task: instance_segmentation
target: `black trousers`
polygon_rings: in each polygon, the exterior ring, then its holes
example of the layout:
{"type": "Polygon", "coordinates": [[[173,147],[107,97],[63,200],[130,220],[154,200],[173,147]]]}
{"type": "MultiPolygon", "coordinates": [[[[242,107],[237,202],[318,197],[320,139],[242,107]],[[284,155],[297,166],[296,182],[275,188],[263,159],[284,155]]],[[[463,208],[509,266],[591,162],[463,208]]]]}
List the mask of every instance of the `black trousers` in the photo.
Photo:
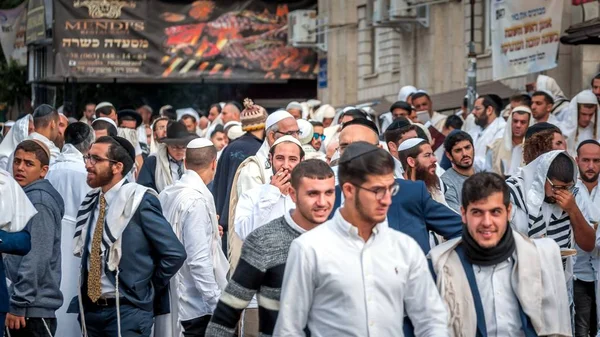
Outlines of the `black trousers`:
{"type": "Polygon", "coordinates": [[[586,337],[590,336],[595,337],[597,332],[597,320],[595,290],[595,282],[587,282],[579,280],[574,280],[574,287],[575,325],[575,337],[586,337]]]}
{"type": "Polygon", "coordinates": [[[211,318],[211,315],[206,315],[201,317],[186,321],[181,321],[181,324],[184,330],[182,334],[186,337],[204,337],[206,330],[211,318]]]}
{"type": "Polygon", "coordinates": [[[57,326],[57,322],[56,318],[25,318],[26,322],[26,327],[17,330],[7,329],[9,332],[11,337],[47,337],[54,336],[56,332],[57,326]]]}

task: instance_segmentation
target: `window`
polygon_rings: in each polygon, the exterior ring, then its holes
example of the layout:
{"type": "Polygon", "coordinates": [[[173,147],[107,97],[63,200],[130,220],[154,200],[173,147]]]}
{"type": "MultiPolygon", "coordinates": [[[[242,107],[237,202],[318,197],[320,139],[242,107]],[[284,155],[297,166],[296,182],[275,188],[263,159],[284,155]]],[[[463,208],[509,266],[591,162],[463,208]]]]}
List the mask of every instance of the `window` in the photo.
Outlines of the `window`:
{"type": "Polygon", "coordinates": [[[491,51],[492,47],[492,14],[491,16],[492,10],[492,4],[493,0],[485,0],[483,3],[484,19],[484,23],[485,29],[483,29],[484,33],[483,40],[483,46],[484,52],[491,51]]]}
{"type": "Polygon", "coordinates": [[[371,27],[371,58],[372,74],[377,73],[378,70],[380,65],[379,62],[380,56],[380,52],[379,48],[380,46],[380,42],[379,31],[375,27],[371,27]]]}

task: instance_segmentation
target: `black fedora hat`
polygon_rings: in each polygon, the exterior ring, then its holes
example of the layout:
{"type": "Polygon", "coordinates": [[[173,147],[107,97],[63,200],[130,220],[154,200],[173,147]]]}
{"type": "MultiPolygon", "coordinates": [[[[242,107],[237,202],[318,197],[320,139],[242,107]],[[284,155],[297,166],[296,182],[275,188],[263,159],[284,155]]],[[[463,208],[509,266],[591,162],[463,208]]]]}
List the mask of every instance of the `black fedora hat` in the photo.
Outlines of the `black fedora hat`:
{"type": "Polygon", "coordinates": [[[124,118],[130,119],[131,118],[135,119],[136,123],[136,128],[140,126],[142,122],[142,118],[140,114],[136,111],[131,109],[126,109],[119,111],[117,115],[119,122],[124,118]]]}
{"type": "Polygon", "coordinates": [[[198,135],[189,132],[184,124],[178,122],[174,122],[169,125],[167,129],[166,136],[161,142],[170,145],[186,145],[192,140],[199,137],[198,135]]]}

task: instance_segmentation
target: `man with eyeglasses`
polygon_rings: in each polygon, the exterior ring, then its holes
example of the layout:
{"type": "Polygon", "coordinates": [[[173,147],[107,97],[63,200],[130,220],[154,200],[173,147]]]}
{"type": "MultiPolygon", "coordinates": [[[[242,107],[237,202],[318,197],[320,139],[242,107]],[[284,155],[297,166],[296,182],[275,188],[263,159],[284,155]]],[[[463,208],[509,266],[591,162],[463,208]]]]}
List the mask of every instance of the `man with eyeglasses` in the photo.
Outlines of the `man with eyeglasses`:
{"type": "Polygon", "coordinates": [[[389,228],[386,219],[387,213],[392,203],[392,196],[398,193],[398,184],[394,178],[394,162],[390,154],[374,145],[364,142],[357,142],[348,146],[340,158],[339,171],[339,180],[346,202],[335,214],[332,219],[294,240],[291,245],[283,279],[280,310],[273,336],[303,336],[306,327],[314,337],[331,336],[397,336],[404,326],[397,313],[406,312],[414,323],[416,336],[447,336],[447,314],[431,276],[425,256],[415,241],[403,234],[389,228]]]}
{"type": "Polygon", "coordinates": [[[595,248],[595,232],[593,227],[588,223],[590,207],[588,198],[579,198],[579,189],[574,187],[577,180],[577,165],[573,159],[567,155],[565,151],[551,151],[540,156],[526,166],[517,174],[507,180],[511,193],[511,201],[513,205],[510,220],[514,229],[527,236],[533,238],[549,237],[555,240],[562,250],[572,249],[575,242],[583,251],[590,252],[595,248]]]}
{"type": "Polygon", "coordinates": [[[79,296],[72,299],[69,313],[79,313],[82,329],[89,337],[108,336],[150,336],[155,316],[170,312],[168,287],[169,282],[186,260],[186,251],[162,213],[160,203],[154,190],[127,180],[126,175],[133,168],[135,153],[134,146],[123,137],[100,137],[92,146],[85,158],[88,185],[93,188],[87,195],[79,209],[73,242],[73,254],[81,259],[79,296]]]}
{"type": "Polygon", "coordinates": [[[185,156],[186,148],[187,144],[192,140],[199,137],[194,133],[188,132],[186,126],[178,122],[174,122],[168,127],[166,136],[159,145],[157,152],[151,155],[145,160],[138,177],[137,182],[141,185],[151,188],[159,193],[166,188],[181,178],[185,170],[183,160],[185,156]]]}

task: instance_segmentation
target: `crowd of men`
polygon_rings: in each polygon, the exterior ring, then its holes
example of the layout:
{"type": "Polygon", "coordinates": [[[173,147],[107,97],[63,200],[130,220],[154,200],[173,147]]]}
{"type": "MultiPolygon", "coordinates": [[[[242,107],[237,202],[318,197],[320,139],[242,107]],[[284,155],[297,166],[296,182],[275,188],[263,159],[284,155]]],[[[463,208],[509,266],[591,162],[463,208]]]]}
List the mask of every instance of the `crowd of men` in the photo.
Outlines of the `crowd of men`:
{"type": "Polygon", "coordinates": [[[4,124],[0,146],[0,277],[0,327],[6,336],[153,336],[157,337],[220,336],[597,336],[599,323],[597,306],[600,242],[596,234],[600,218],[598,188],[600,170],[599,73],[588,88],[568,101],[554,80],[540,74],[532,92],[515,95],[506,101],[494,94],[478,96],[471,112],[466,106],[454,113],[436,112],[430,94],[411,86],[403,87],[388,113],[376,117],[372,110],[349,107],[340,110],[318,101],[291,102],[287,107],[270,113],[249,99],[213,104],[206,112],[162,106],[157,113],[150,106],[119,110],[109,102],[87,104],[79,121],[48,105],[37,106],[32,114],[4,124]]]}

